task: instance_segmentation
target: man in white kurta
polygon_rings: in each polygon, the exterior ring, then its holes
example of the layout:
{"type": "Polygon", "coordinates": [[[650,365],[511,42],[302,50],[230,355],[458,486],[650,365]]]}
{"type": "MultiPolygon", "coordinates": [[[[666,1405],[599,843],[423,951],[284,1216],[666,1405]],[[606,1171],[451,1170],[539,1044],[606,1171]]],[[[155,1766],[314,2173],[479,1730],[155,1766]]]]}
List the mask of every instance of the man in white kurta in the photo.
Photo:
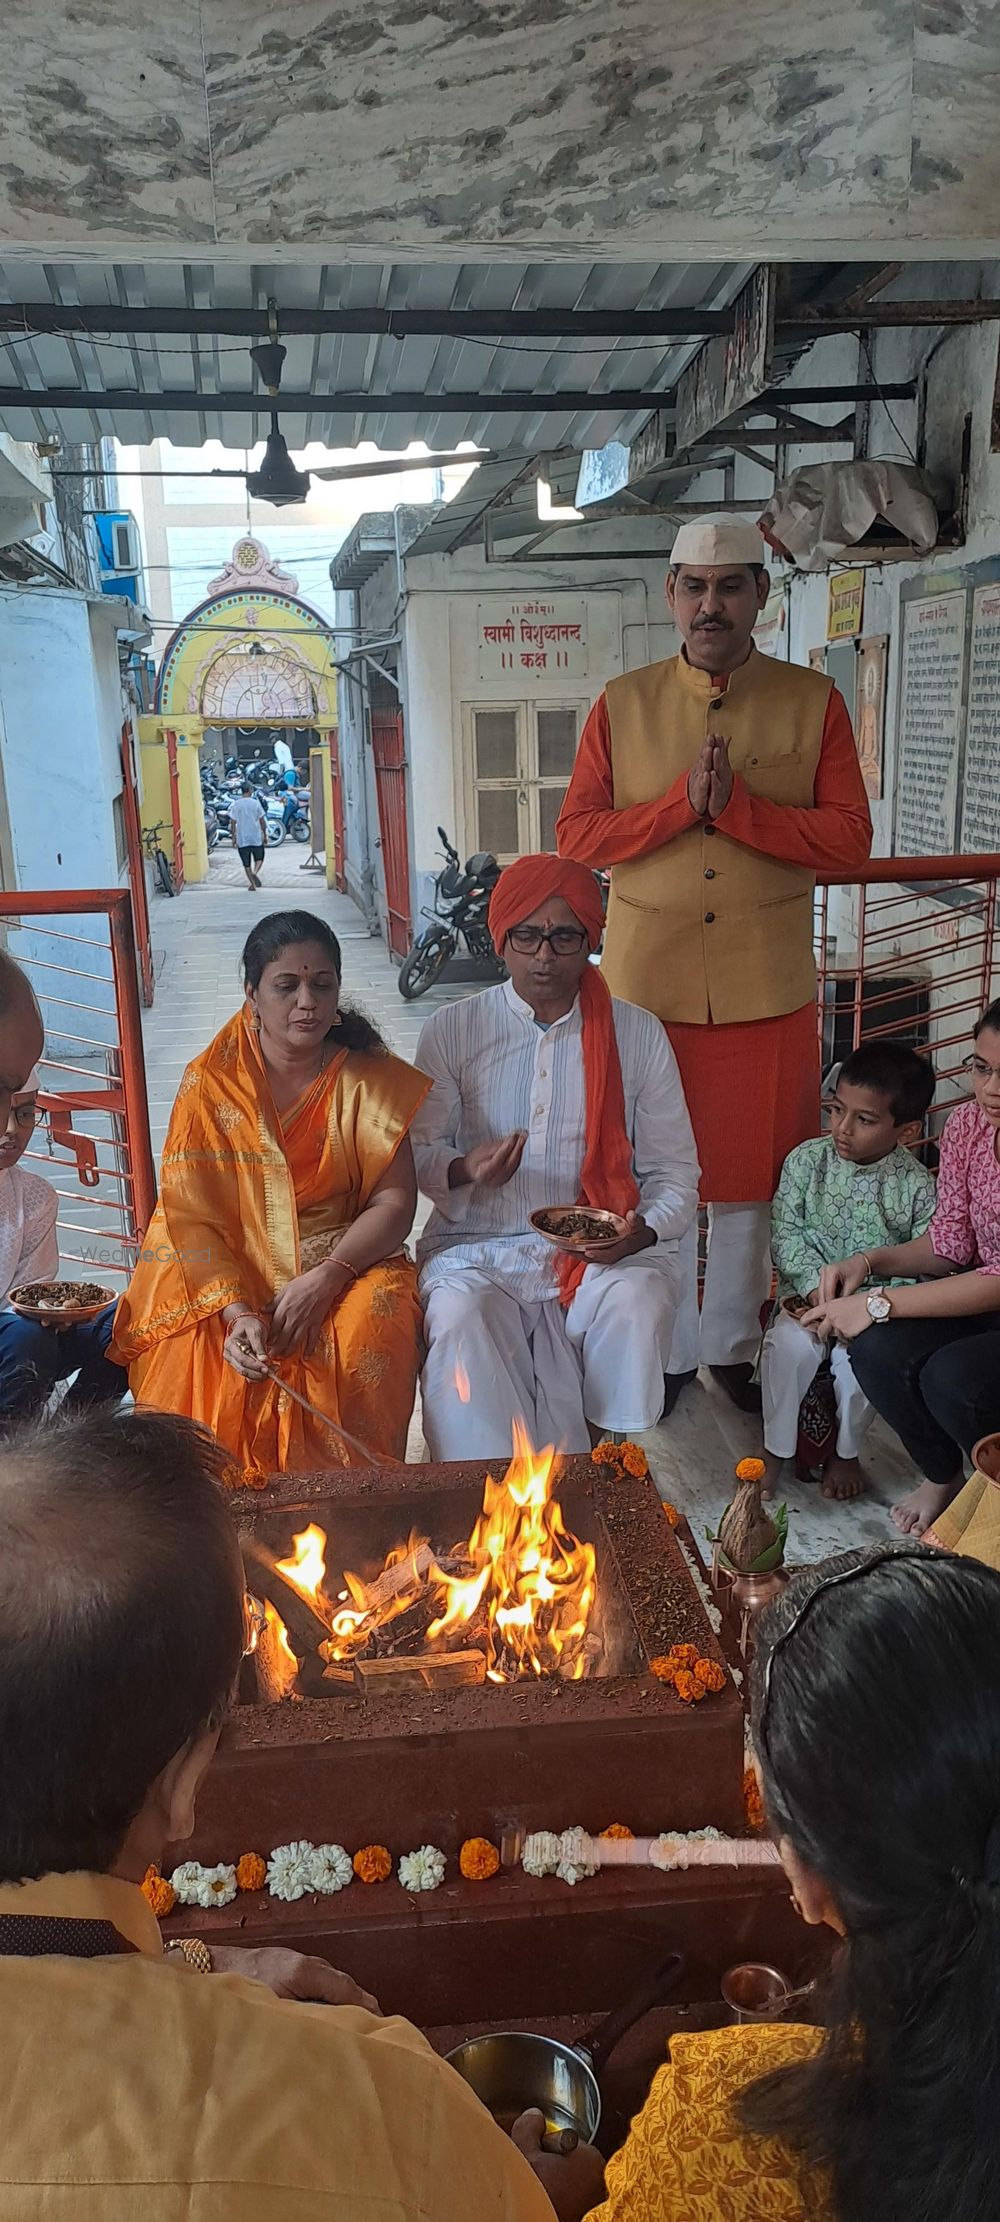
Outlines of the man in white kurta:
{"type": "MultiPolygon", "coordinates": [[[[693,1136],[674,1055],[663,1029],[649,1013],[615,999],[612,1009],[644,1246],[614,1263],[589,1263],[568,1306],[561,1304],[554,1247],[529,1226],[533,1210],[578,1200],[585,1149],[585,1084],[580,1003],[570,986],[570,1008],[550,1020],[551,996],[538,993],[534,966],[507,947],[504,953],[515,979],[434,1013],[423,1029],[416,1062],[435,1082],[411,1129],[419,1183],[434,1207],[417,1250],[428,1353],[422,1379],[425,1434],[433,1459],[458,1460],[509,1456],[514,1419],[523,1419],[534,1442],[579,1453],[605,1433],[635,1435],[657,1423],[681,1280],[678,1247],[696,1212],[699,1174],[693,1136]]],[[[553,931],[579,922],[555,896],[539,904],[527,922],[553,931]]]]}

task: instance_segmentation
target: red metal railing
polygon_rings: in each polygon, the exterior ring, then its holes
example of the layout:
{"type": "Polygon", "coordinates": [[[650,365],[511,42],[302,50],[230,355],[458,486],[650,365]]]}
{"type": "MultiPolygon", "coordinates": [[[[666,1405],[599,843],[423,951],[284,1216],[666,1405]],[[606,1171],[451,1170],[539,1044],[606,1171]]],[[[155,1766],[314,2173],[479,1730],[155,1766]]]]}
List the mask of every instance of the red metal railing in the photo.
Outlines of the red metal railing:
{"type": "Polygon", "coordinates": [[[39,1107],[45,1120],[25,1161],[53,1182],[59,1201],[59,1242],[61,1261],[85,1268],[87,1277],[128,1279],[134,1251],[151,1217],[156,1198],[144,1064],[136,951],[129,891],[114,889],[0,894],[0,923],[9,952],[29,975],[41,1007],[46,1033],[39,1107]],[[55,1154],[63,1150],[75,1160],[76,1185],[65,1185],[71,1169],[55,1154]]]}
{"type": "Polygon", "coordinates": [[[130,719],[125,719],[121,729],[122,799],[133,913],[143,1003],[148,1007],[153,1003],[155,986],[145,865],[135,760],[134,731],[130,719]]]}
{"type": "Polygon", "coordinates": [[[816,933],[818,975],[818,1020],[824,1070],[837,1061],[862,1038],[897,1036],[928,1049],[938,1078],[937,1121],[967,1089],[961,1066],[971,1047],[971,1029],[978,1015],[1000,990],[997,897],[1000,860],[998,853],[926,858],[872,858],[845,882],[822,874],[817,890],[816,933]]]}
{"type": "Polygon", "coordinates": [[[347,893],[345,835],[345,818],[338,728],[329,729],[328,738],[331,772],[332,826],[328,831],[327,838],[334,841],[334,883],[340,892],[347,893]]]}

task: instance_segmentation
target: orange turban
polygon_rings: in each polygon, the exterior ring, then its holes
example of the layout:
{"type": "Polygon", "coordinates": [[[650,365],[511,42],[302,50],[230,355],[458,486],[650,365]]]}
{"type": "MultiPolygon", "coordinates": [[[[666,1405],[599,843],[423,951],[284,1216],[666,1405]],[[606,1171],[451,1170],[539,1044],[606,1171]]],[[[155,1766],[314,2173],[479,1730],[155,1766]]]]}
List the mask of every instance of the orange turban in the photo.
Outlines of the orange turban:
{"type": "MultiPolygon", "coordinates": [[[[597,1209],[609,1209],[623,1216],[637,1208],[640,1198],[634,1173],[631,1141],[626,1128],[623,1085],[611,997],[600,972],[588,962],[580,986],[585,1094],[585,1148],[579,1202],[597,1209]]],[[[563,897],[586,932],[592,952],[599,946],[604,924],[602,895],[598,881],[586,867],[550,854],[527,856],[502,871],[491,897],[488,922],[498,956],[503,956],[507,933],[556,896],[563,897]]],[[[585,1261],[560,1252],[556,1268],[562,1304],[568,1305],[585,1272],[585,1261]]],[[[553,1196],[553,1205],[566,1200],[553,1196]]]]}

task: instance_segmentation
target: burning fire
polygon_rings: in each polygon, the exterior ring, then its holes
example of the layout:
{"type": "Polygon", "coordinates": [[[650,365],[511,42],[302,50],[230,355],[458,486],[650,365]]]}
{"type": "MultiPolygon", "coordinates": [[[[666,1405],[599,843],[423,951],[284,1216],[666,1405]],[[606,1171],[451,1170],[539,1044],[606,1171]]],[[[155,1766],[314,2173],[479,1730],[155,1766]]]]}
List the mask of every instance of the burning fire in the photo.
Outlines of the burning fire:
{"type": "Polygon", "coordinates": [[[451,1649],[461,1631],[467,1631],[468,1646],[485,1652],[487,1678],[500,1684],[527,1675],[582,1679],[588,1670],[587,1632],[596,1592],[596,1551],[567,1532],[553,1486],[559,1464],[552,1449],[535,1454],[522,1427],[515,1428],[514,1457],[502,1481],[486,1478],[482,1510],[467,1543],[445,1558],[437,1557],[429,1540],[414,1533],[391,1552],[377,1578],[367,1581],[345,1569],[344,1587],[334,1604],[325,1595],[327,1537],[315,1524],[294,1537],[292,1555],[279,1564],[279,1571],[328,1623],[331,1637],[319,1647],[323,1658],[335,1665],[352,1661],[375,1634],[426,1600],[437,1614],[417,1637],[418,1650],[451,1649]]]}
{"type": "Polygon", "coordinates": [[[579,1680],[586,1674],[586,1634],[596,1590],[596,1555],[592,1545],[579,1543],[565,1528],[558,1499],[551,1492],[557,1461],[553,1449],[534,1454],[524,1428],[515,1424],[514,1457],[502,1481],[486,1478],[483,1507],[467,1547],[473,1570],[467,1578],[440,1573],[447,1600],[445,1611],[427,1632],[430,1644],[473,1620],[485,1601],[488,1629],[487,1678],[502,1683],[524,1674],[557,1674],[579,1680]]]}
{"type": "Polygon", "coordinates": [[[274,1697],[281,1698],[290,1694],[297,1680],[299,1669],[299,1659],[290,1644],[286,1627],[280,1615],[268,1599],[264,1601],[265,1633],[262,1640],[268,1655],[270,1671],[274,1684],[274,1697]]]}

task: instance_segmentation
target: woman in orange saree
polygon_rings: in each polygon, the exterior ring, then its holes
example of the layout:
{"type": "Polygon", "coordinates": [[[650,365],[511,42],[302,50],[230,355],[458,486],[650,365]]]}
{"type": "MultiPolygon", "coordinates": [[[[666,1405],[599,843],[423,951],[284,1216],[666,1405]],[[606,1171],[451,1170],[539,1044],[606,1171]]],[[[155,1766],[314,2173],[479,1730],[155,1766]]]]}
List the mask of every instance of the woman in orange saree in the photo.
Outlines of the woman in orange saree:
{"type": "Polygon", "coordinates": [[[341,954],[335,935],[309,912],[285,912],[262,919],[243,949],[246,1004],[184,1074],[172,1114],[162,1161],[161,1196],[115,1320],[112,1352],[128,1370],[135,1403],[189,1415],[211,1429],[230,1454],[232,1482],[261,1487],[273,1474],[320,1469],[352,1460],[330,1429],[308,1415],[264,1370],[275,1365],[291,1389],[375,1452],[402,1459],[415,1395],[420,1320],[415,1273],[403,1248],[416,1208],[416,1182],[407,1130],[430,1082],[388,1052],[367,1019],[340,1006],[341,954]]]}

